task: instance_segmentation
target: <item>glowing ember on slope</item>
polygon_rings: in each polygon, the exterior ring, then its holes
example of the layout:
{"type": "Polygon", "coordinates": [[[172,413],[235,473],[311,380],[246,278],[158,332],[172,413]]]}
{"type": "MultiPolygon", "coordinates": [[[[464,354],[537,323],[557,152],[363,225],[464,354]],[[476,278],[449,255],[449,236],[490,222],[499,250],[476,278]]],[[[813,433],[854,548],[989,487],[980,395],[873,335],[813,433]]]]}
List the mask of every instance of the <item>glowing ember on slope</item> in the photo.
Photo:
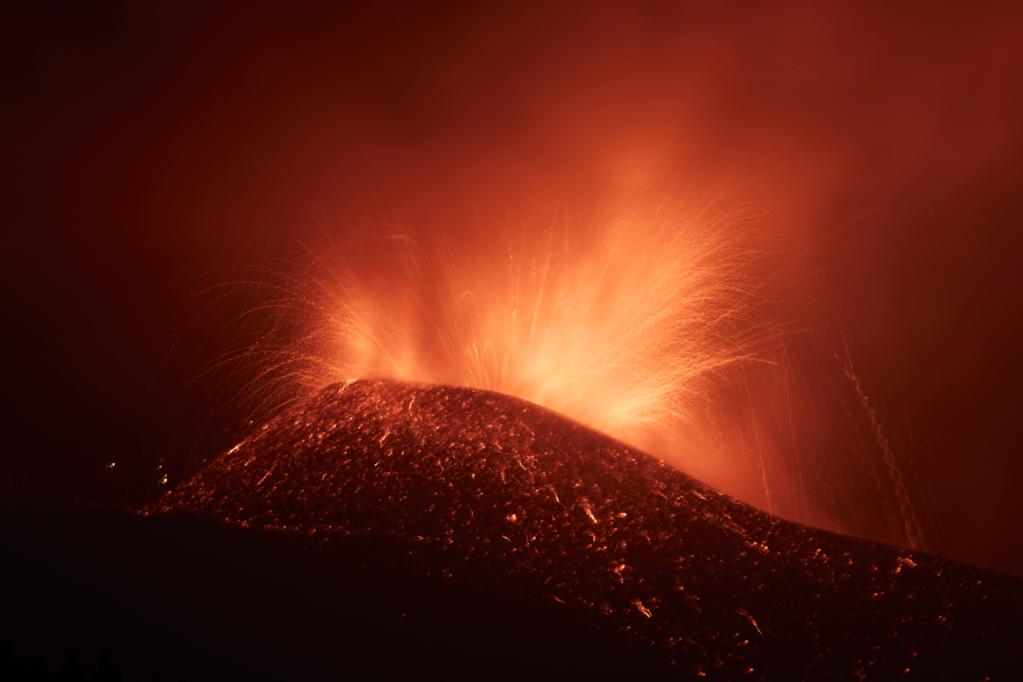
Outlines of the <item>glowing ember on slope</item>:
{"type": "Polygon", "coordinates": [[[587,632],[607,634],[626,649],[645,653],[685,674],[723,679],[845,679],[868,676],[885,680],[906,672],[918,679],[979,678],[1018,662],[1022,648],[1014,630],[1023,600],[1023,582],[942,559],[793,524],[749,507],[634,449],[537,406],[502,394],[462,388],[361,381],[328,387],[307,402],[285,413],[143,511],[148,515],[193,515],[251,529],[269,529],[311,538],[327,549],[357,539],[381,542],[397,551],[410,570],[455,585],[479,585],[486,591],[549,604],[554,614],[574,614],[587,632]]]}

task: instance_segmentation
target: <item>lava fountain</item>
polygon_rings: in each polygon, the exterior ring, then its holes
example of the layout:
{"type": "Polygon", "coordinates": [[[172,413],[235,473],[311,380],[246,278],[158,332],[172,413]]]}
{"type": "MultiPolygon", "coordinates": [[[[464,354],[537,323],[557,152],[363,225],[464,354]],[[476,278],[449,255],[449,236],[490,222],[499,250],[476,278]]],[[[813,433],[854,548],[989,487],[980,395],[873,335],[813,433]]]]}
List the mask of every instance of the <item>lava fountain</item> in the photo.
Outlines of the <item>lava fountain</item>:
{"type": "Polygon", "coordinates": [[[642,447],[677,431],[707,399],[715,382],[741,362],[755,359],[758,331],[750,322],[750,282],[743,279],[752,255],[733,230],[668,213],[654,216],[633,215],[613,220],[590,239],[574,238],[571,233],[522,234],[473,250],[491,257],[450,256],[409,245],[408,257],[390,291],[364,288],[358,281],[344,281],[335,314],[325,322],[336,328],[337,346],[328,356],[336,359],[330,371],[337,378],[377,376],[490,389],[523,398],[556,410],[642,447]]]}
{"type": "Polygon", "coordinates": [[[682,466],[705,472],[723,443],[713,441],[706,417],[717,408],[715,399],[734,386],[742,372],[770,361],[768,349],[783,334],[783,326],[759,313],[757,276],[763,257],[750,224],[714,205],[684,209],[659,207],[605,213],[594,229],[549,217],[496,226],[476,223],[471,232],[449,229],[433,233],[413,227],[387,228],[358,243],[332,243],[309,251],[316,264],[312,272],[275,286],[259,311],[279,311],[269,331],[231,357],[262,367],[242,393],[261,397],[270,414],[335,382],[370,377],[494,390],[539,404],[682,466]]]}
{"type": "MultiPolygon", "coordinates": [[[[514,219],[450,219],[423,224],[382,222],[341,236],[325,230],[305,255],[313,262],[296,276],[262,279],[260,301],[244,318],[260,320],[248,336],[255,339],[221,361],[257,368],[239,392],[255,406],[253,424],[305,400],[328,384],[366,378],[460,386],[497,391],[539,404],[653,454],[746,501],[801,522],[843,531],[858,530],[842,523],[843,509],[823,514],[815,501],[845,475],[834,462],[864,457],[844,450],[881,428],[877,419],[849,438],[819,432],[824,419],[808,417],[821,401],[803,390],[789,370],[789,345],[805,325],[772,312],[783,265],[748,215],[713,202],[700,205],[607,200],[584,219],[573,220],[551,211],[514,219]],[[782,414],[787,434],[770,434],[767,413],[782,414]]],[[[889,533],[879,538],[919,549],[923,544],[907,490],[900,484],[877,490],[871,503],[888,519],[889,533]]],[[[887,480],[901,482],[895,457],[888,451],[866,453],[877,465],[890,468],[887,480]]],[[[836,382],[845,382],[845,363],[834,372],[836,382]]],[[[848,516],[863,515],[859,501],[848,516]]]]}

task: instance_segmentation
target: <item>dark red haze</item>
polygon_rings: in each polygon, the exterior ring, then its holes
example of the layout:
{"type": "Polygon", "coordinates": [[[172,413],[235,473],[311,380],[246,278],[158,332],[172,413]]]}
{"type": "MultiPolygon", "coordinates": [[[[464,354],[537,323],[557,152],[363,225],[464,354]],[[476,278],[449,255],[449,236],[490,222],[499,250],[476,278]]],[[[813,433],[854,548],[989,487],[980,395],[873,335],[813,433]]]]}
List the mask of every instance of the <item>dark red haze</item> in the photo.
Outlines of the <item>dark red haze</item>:
{"type": "Polygon", "coordinates": [[[786,3],[749,8],[708,3],[566,4],[543,9],[460,4],[433,10],[304,5],[284,13],[265,8],[184,8],[178,3],[28,8],[13,20],[13,94],[6,105],[13,174],[4,267],[4,311],[13,331],[4,338],[18,437],[2,498],[14,509],[87,501],[143,503],[198,469],[202,460],[231,447],[253,428],[235,396],[262,369],[260,362],[204,373],[225,352],[257,342],[264,328],[242,314],[261,305],[267,281],[306,278],[323,243],[371,244],[400,228],[418,236],[444,233],[454,261],[471,261],[479,234],[536,215],[583,239],[608,211],[608,196],[645,206],[711,202],[738,216],[759,256],[749,276],[758,281],[757,316],[781,329],[768,346],[771,364],[731,382],[701,430],[734,434],[734,455],[692,471],[719,488],[778,515],[1023,574],[1018,407],[1023,368],[1018,274],[1023,156],[1023,59],[1019,46],[1020,10],[1008,4],[908,6],[786,3]],[[241,280],[258,284],[225,301],[216,286],[241,280]]]}

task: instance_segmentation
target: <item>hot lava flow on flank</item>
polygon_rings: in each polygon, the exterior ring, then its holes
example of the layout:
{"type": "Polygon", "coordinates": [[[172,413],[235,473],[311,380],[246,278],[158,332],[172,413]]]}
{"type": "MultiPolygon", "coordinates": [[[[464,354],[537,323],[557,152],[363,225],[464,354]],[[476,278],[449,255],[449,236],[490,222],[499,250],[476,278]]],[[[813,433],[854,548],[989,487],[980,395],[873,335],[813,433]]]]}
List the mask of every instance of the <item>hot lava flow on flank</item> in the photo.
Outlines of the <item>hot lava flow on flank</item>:
{"type": "Polygon", "coordinates": [[[1023,656],[1023,645],[1016,630],[1023,607],[1023,582],[925,554],[843,536],[789,522],[746,505],[633,448],[532,403],[493,392],[466,388],[364,380],[334,385],[272,421],[145,510],[148,517],[199,518],[238,527],[299,537],[324,551],[356,541],[387,547],[403,569],[459,589],[508,595],[549,615],[521,625],[527,630],[551,616],[575,624],[569,638],[593,639],[654,669],[688,676],[730,679],[981,678],[1006,670],[1023,656]]]}

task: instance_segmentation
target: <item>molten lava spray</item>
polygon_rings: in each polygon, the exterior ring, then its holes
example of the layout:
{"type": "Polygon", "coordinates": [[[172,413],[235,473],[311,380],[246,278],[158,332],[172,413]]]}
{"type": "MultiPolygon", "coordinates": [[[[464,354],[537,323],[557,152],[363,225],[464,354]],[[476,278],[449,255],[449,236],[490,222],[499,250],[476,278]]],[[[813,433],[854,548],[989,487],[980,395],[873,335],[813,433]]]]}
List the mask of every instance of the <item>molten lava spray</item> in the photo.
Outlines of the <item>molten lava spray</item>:
{"type": "MultiPolygon", "coordinates": [[[[374,230],[353,230],[358,239],[324,230],[316,246],[305,249],[315,264],[301,275],[266,287],[257,312],[271,311],[272,324],[232,358],[261,366],[243,392],[261,404],[260,420],[334,382],[371,378],[488,389],[535,402],[652,453],[723,490],[774,513],[815,525],[856,532],[855,520],[875,505],[888,520],[889,535],[880,539],[919,548],[924,544],[890,445],[871,436],[881,429],[878,415],[860,426],[856,439],[821,431],[820,397],[802,390],[789,363],[790,347],[802,332],[797,323],[773,312],[780,266],[748,216],[717,203],[687,205],[609,200],[584,218],[570,219],[551,211],[513,219],[473,218],[428,224],[380,222],[374,230]],[[842,470],[832,460],[849,456],[849,443],[864,443],[872,462],[864,469],[889,468],[872,504],[826,498],[842,470]]],[[[836,365],[834,383],[848,391],[845,367],[836,365]]],[[[850,405],[828,397],[836,414],[850,405]]]]}
{"type": "Polygon", "coordinates": [[[346,272],[326,320],[325,375],[318,380],[381,377],[491,389],[544,405],[634,444],[656,450],[692,422],[694,413],[704,407],[713,389],[738,363],[755,359],[760,330],[750,319],[751,251],[735,228],[716,222],[708,212],[640,211],[609,218],[587,235],[559,227],[496,232],[465,249],[396,234],[387,272],[367,281],[346,272]]]}
{"type": "Polygon", "coordinates": [[[337,244],[312,250],[317,264],[309,280],[293,280],[269,307],[304,317],[298,337],[256,348],[273,359],[258,381],[277,378],[273,401],[280,404],[282,394],[300,399],[329,383],[361,378],[384,378],[495,390],[546,406],[625,441],[674,460],[691,447],[703,415],[713,408],[715,395],[735,381],[741,367],[767,361],[766,343],[778,335],[778,326],[758,317],[756,276],[760,258],[751,229],[736,217],[725,218],[719,205],[687,208],[646,207],[606,213],[587,226],[548,216],[514,223],[476,225],[470,234],[456,230],[430,233],[407,226],[388,229],[362,245],[337,244]]]}

